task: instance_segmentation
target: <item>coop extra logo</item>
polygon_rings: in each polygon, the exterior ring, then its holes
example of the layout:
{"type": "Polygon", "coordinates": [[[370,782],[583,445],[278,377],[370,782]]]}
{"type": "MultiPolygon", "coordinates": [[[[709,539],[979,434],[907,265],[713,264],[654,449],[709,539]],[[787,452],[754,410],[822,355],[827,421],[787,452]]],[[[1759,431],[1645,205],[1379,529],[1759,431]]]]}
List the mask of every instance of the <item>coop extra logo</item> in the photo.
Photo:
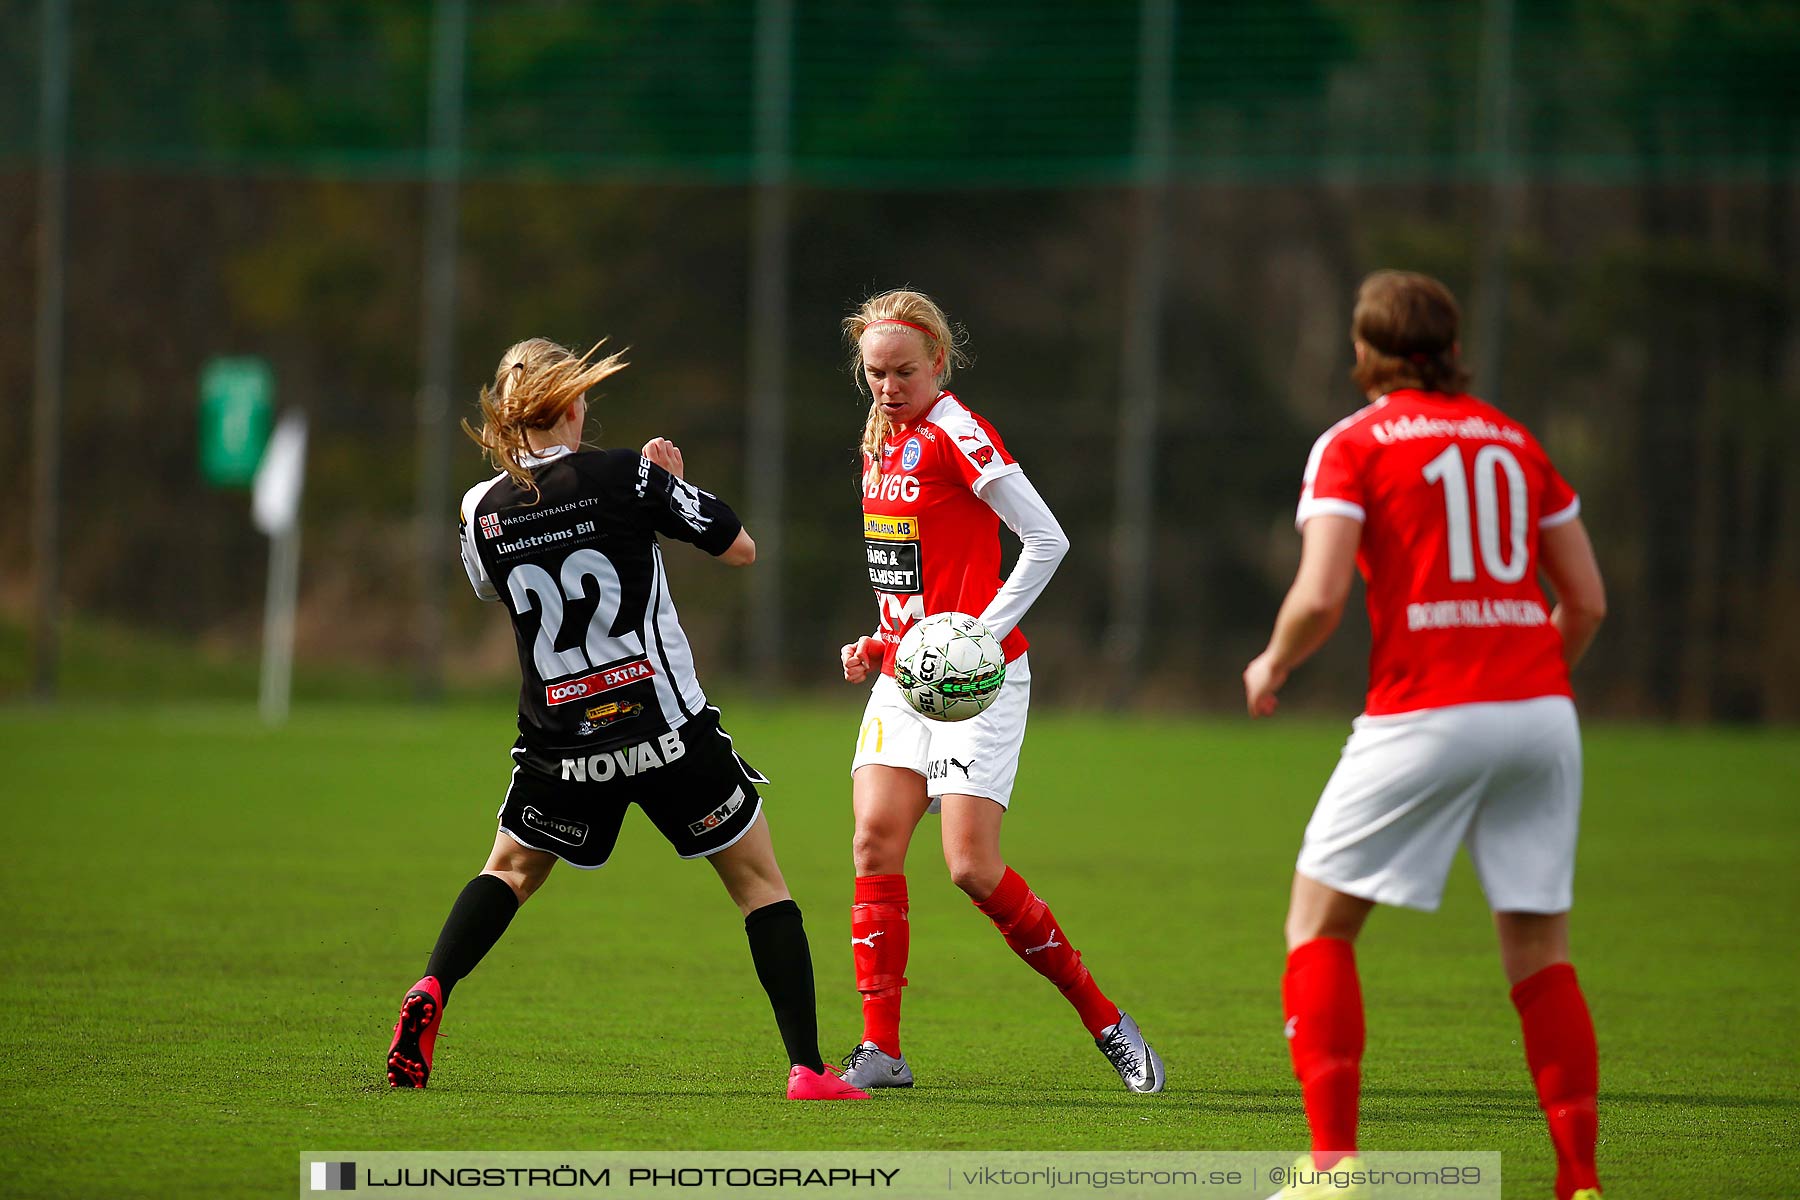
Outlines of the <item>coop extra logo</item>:
{"type": "Polygon", "coordinates": [[[646,659],[606,668],[583,677],[546,686],[546,705],[553,706],[579,701],[610,690],[653,677],[657,673],[646,659]]]}

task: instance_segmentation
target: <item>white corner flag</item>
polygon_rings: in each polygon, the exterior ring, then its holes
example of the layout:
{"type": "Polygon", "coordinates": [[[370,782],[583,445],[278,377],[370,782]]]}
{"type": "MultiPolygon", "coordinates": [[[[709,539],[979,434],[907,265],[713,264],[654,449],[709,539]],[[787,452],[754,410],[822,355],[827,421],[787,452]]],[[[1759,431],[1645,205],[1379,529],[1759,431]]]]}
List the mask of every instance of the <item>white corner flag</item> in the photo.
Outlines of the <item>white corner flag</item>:
{"type": "Polygon", "coordinates": [[[287,716],[290,694],[299,564],[300,504],[303,491],[307,442],[307,426],[304,413],[290,412],[282,416],[269,439],[253,483],[252,508],[255,525],[271,538],[269,577],[267,586],[260,708],[266,724],[280,724],[287,716]]]}
{"type": "Polygon", "coordinates": [[[300,501],[303,489],[307,440],[307,425],[304,413],[290,412],[282,417],[270,436],[253,482],[253,515],[255,523],[261,531],[273,537],[295,526],[298,521],[300,501]]]}

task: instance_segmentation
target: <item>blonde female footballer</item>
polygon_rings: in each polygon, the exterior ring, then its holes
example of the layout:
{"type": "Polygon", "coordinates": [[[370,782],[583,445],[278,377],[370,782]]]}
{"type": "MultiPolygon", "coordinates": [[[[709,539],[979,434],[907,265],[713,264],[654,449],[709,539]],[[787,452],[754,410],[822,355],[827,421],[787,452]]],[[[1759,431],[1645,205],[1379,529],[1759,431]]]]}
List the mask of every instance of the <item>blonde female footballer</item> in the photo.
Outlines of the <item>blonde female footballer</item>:
{"type": "Polygon", "coordinates": [[[995,925],[1012,951],[1060,990],[1129,1090],[1151,1094],[1164,1088],[1164,1066],[1136,1026],[1098,987],[1059,919],[1002,857],[999,834],[1011,800],[1028,711],[1031,674],[1021,619],[1046,585],[1069,545],[1060,526],[991,425],[943,387],[960,357],[959,340],[939,305],[918,291],[894,290],[871,297],[843,322],[857,378],[870,397],[862,442],[862,495],[870,573],[879,611],[879,631],[841,648],[844,679],[853,684],[874,678],[852,762],[855,884],[851,934],[857,985],[863,997],[864,1039],[845,1059],[845,1081],[864,1088],[912,1086],[914,1076],[900,1045],[901,998],[909,952],[906,852],[926,812],[941,812],[942,847],[952,880],[995,925]],[[907,706],[893,679],[895,646],[913,623],[940,610],[976,614],[1000,640],[1008,663],[1008,680],[988,710],[957,724],[929,721],[907,706]],[[1013,572],[1001,581],[999,527],[1003,520],[1019,537],[1023,547],[1013,572]]]}
{"type": "MultiPolygon", "coordinates": [[[[560,860],[585,871],[603,867],[612,853],[627,807],[637,803],[683,859],[703,858],[711,865],[742,914],[755,971],[768,996],[791,1064],[786,1092],[790,1099],[867,1099],[823,1066],[819,1051],[811,958],[802,918],[777,865],[757,785],[768,782],[738,755],[702,689],[668,588],[659,536],[690,544],[734,567],[755,560],[755,543],[727,504],[685,480],[681,451],[661,437],[637,451],[581,448],[589,390],[626,365],[615,355],[596,360],[540,338],[511,346],[481,398],[484,426],[470,430],[500,473],[470,489],[462,500],[460,542],[465,569],[477,596],[504,605],[515,633],[522,679],[509,780],[487,864],[457,897],[422,977],[404,998],[386,1063],[391,1087],[425,1088],[444,1005],[560,860]]],[[[605,969],[603,939],[591,947],[595,969],[605,969]]]]}

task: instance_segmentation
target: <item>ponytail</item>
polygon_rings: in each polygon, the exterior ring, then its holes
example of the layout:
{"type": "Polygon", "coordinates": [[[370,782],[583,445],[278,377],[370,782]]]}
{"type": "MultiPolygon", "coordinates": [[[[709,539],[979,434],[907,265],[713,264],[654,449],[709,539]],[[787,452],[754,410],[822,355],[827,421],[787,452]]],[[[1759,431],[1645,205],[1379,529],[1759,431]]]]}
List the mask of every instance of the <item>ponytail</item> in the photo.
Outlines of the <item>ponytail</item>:
{"type": "Polygon", "coordinates": [[[604,340],[582,355],[547,339],[533,338],[513,345],[503,355],[492,385],[483,388],[478,402],[484,419],[479,430],[464,419],[462,429],[482,448],[487,459],[532,495],[534,504],[538,493],[536,482],[522,461],[532,454],[527,431],[544,431],[555,427],[588,390],[627,365],[618,353],[594,360],[604,340]]]}

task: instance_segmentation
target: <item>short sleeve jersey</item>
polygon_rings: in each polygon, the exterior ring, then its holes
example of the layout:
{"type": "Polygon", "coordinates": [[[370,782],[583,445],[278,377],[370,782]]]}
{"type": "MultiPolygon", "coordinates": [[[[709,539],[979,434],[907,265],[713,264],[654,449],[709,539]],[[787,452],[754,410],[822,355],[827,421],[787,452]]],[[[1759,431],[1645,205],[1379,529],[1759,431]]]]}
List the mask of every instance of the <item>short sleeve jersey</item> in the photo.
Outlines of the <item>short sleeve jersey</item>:
{"type": "MultiPolygon", "coordinates": [[[[865,558],[879,613],[879,635],[884,644],[883,673],[894,674],[894,647],[912,624],[930,614],[951,610],[979,616],[1002,587],[998,515],[978,495],[990,481],[1020,471],[994,427],[949,392],[942,392],[921,420],[887,439],[881,449],[880,477],[870,482],[868,456],[863,459],[863,510],[865,558]]],[[[1011,661],[1027,650],[1027,638],[1016,628],[1001,642],[1006,660],[1011,661]]]]}
{"type": "Polygon", "coordinates": [[[1366,713],[1380,715],[1448,705],[1571,694],[1568,673],[1538,580],[1540,530],[1575,519],[1580,501],[1529,431],[1495,407],[1470,397],[1399,389],[1335,425],[1316,441],[1306,466],[1296,525],[1325,514],[1349,516],[1364,523],[1357,557],[1373,635],[1366,713]]]}
{"type": "Polygon", "coordinates": [[[715,556],[730,548],[742,524],[725,503],[629,450],[595,450],[545,454],[531,469],[541,494],[537,501],[504,473],[467,491],[460,510],[460,545],[465,568],[478,595],[503,602],[511,616],[520,664],[519,730],[527,746],[544,751],[580,748],[585,754],[648,740],[684,724],[707,705],[670,592],[657,534],[688,542],[715,556]]]}

